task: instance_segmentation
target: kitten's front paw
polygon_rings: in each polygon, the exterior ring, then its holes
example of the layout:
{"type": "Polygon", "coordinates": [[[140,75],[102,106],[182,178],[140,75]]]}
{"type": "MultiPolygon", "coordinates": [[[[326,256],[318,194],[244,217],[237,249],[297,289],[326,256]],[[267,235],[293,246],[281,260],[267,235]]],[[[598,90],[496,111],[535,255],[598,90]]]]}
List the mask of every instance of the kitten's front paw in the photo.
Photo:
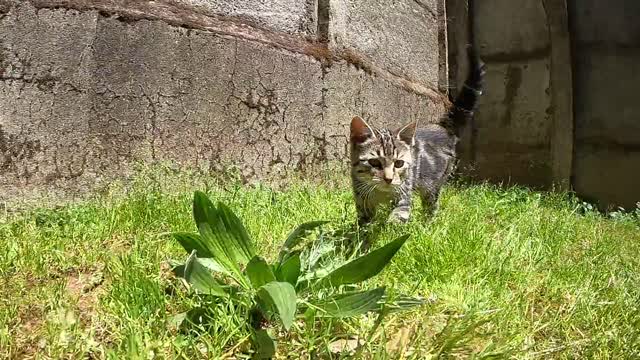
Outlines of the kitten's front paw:
{"type": "Polygon", "coordinates": [[[402,224],[408,222],[410,217],[410,213],[408,210],[402,209],[394,209],[390,215],[387,222],[391,223],[402,224]]]}

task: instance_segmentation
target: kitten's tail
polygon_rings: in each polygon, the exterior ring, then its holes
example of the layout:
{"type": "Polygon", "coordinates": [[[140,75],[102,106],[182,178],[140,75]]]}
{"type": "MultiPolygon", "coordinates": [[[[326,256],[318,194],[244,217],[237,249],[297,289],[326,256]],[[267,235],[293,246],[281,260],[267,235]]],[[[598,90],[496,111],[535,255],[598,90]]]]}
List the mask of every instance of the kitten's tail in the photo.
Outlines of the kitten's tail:
{"type": "Polygon", "coordinates": [[[440,124],[451,131],[458,137],[461,130],[467,122],[473,115],[478,99],[482,93],[483,87],[483,78],[485,73],[484,64],[477,54],[473,46],[469,46],[467,50],[469,59],[469,73],[465,82],[460,92],[453,102],[453,104],[447,115],[440,124]]]}

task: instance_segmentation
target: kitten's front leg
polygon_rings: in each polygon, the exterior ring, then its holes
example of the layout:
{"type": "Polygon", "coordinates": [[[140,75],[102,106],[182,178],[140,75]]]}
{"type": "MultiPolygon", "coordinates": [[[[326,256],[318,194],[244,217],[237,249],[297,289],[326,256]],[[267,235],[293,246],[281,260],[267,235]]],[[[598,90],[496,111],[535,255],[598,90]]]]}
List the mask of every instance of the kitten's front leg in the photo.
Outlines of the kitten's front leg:
{"type": "Polygon", "coordinates": [[[439,208],[439,190],[435,189],[430,190],[426,189],[421,189],[420,192],[421,200],[423,208],[425,218],[429,220],[434,218],[439,208]]]}
{"type": "Polygon", "coordinates": [[[356,201],[356,207],[358,219],[357,220],[358,226],[362,227],[368,225],[372,220],[373,216],[375,212],[375,208],[371,208],[366,206],[366,205],[359,201],[356,201]]]}
{"type": "Polygon", "coordinates": [[[395,206],[390,215],[388,221],[394,223],[406,223],[410,219],[411,209],[411,191],[403,191],[395,202],[395,206]]]}

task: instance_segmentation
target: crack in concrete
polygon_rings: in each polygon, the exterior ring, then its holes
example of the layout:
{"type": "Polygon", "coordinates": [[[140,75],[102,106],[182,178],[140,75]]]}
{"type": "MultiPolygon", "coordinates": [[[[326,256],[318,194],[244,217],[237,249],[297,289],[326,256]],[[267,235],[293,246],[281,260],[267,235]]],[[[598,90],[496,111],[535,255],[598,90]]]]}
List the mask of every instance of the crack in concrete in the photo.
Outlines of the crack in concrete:
{"type": "Polygon", "coordinates": [[[156,103],[146,92],[144,88],[140,84],[139,88],[141,93],[143,97],[148,103],[148,107],[151,111],[150,123],[151,129],[151,138],[150,142],[151,152],[151,157],[154,162],[156,159],[156,142],[158,137],[157,116],[157,107],[156,103]]]}

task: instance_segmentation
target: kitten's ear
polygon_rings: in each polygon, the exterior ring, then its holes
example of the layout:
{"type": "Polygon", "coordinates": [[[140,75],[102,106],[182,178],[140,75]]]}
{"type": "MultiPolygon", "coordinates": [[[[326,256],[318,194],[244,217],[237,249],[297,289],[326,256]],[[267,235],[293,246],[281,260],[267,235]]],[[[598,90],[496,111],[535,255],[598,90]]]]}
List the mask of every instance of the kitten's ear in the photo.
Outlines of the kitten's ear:
{"type": "Polygon", "coordinates": [[[395,130],[395,134],[399,139],[407,144],[412,146],[414,144],[414,140],[417,126],[417,121],[413,121],[395,130]]]}
{"type": "Polygon", "coordinates": [[[362,143],[371,138],[375,137],[373,130],[363,119],[356,115],[351,121],[350,130],[350,138],[353,143],[362,143]]]}

